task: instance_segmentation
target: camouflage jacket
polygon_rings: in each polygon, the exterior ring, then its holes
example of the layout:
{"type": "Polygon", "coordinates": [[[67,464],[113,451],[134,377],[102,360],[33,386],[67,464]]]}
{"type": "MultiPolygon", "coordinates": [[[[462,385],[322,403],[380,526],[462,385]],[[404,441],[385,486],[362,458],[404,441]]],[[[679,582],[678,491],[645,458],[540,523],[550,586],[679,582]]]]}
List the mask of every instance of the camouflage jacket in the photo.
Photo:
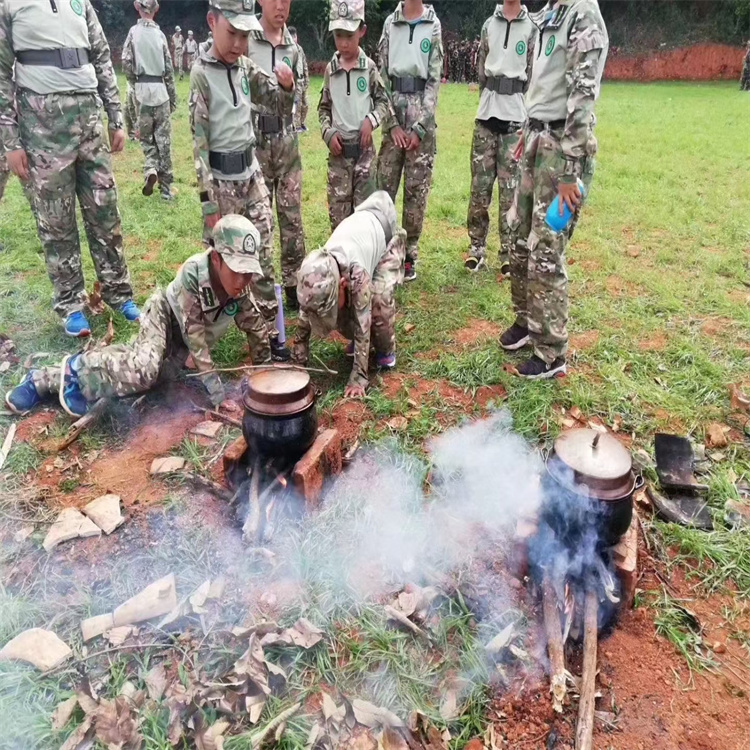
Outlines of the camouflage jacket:
{"type": "MultiPolygon", "coordinates": [[[[211,279],[209,258],[211,249],[192,256],[180,267],[175,278],[167,288],[167,298],[180,328],[185,343],[199,372],[205,372],[214,368],[211,356],[211,348],[226,332],[232,320],[241,331],[248,333],[253,330],[251,320],[255,311],[254,300],[249,288],[240,299],[227,298],[226,293],[218,284],[214,285],[211,279]]],[[[218,405],[224,398],[224,389],[218,373],[206,373],[201,379],[209,394],[213,403],[218,405]]]]}
{"type": "Polygon", "coordinates": [[[184,46],[185,40],[182,34],[174,34],[171,39],[172,39],[172,43],[175,53],[182,52],[184,51],[184,46]]]}
{"type": "MultiPolygon", "coordinates": [[[[149,93],[148,89],[155,89],[163,84],[153,83],[139,84],[147,89],[147,95],[144,99],[137,83],[137,72],[136,51],[134,41],[134,30],[138,25],[159,27],[154,22],[140,19],[137,25],[131,28],[124,44],[121,58],[123,71],[129,83],[136,87],[139,103],[150,105],[149,93]]],[[[163,81],[172,110],[176,109],[177,101],[172,60],[166,37],[162,34],[164,68],[163,81]]]]}
{"type": "MultiPolygon", "coordinates": [[[[0,151],[11,151],[23,148],[20,139],[16,111],[14,106],[16,86],[14,80],[13,71],[15,60],[15,52],[13,42],[13,25],[15,14],[23,11],[23,0],[0,0],[0,151]]],[[[97,81],[97,90],[107,113],[110,128],[123,128],[123,117],[115,73],[111,59],[110,48],[96,13],[89,0],[77,0],[82,6],[82,12],[85,16],[89,42],[89,59],[94,68],[97,81]]]]}
{"type": "Polygon", "coordinates": [[[309,87],[310,76],[308,62],[304,51],[301,45],[298,44],[299,58],[299,68],[301,73],[300,78],[305,88],[309,87]]]}
{"type": "Polygon", "coordinates": [[[443,71],[444,55],[441,24],[432,6],[426,5],[419,23],[430,23],[432,27],[427,70],[427,77],[424,92],[407,94],[394,91],[392,86],[390,65],[390,43],[391,31],[394,24],[409,25],[403,14],[403,3],[399,3],[395,11],[386,18],[378,49],[382,79],[392,106],[392,113],[383,126],[385,131],[389,131],[398,125],[407,130],[414,130],[422,140],[427,132],[434,132],[439,87],[443,71]]]}

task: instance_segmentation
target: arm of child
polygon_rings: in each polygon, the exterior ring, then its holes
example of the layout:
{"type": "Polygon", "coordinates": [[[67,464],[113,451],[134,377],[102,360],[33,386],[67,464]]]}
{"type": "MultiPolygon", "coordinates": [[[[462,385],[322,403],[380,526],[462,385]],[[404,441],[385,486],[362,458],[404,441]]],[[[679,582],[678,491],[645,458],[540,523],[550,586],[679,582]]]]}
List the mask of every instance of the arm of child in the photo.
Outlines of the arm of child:
{"type": "Polygon", "coordinates": [[[218,203],[214,194],[213,177],[209,159],[209,137],[210,131],[209,108],[209,87],[204,72],[197,66],[192,69],[190,76],[189,111],[189,118],[193,139],[194,162],[196,167],[198,189],[205,223],[209,228],[213,227],[221,217],[218,203]]]}

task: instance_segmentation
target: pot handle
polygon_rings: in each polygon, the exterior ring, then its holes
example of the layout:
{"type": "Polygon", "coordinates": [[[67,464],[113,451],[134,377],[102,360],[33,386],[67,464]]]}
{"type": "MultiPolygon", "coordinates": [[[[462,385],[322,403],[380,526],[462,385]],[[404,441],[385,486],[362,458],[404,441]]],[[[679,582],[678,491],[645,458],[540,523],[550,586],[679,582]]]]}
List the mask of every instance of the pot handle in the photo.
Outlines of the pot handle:
{"type": "Polygon", "coordinates": [[[646,482],[642,474],[636,474],[635,479],[634,492],[638,491],[644,487],[646,482]]]}

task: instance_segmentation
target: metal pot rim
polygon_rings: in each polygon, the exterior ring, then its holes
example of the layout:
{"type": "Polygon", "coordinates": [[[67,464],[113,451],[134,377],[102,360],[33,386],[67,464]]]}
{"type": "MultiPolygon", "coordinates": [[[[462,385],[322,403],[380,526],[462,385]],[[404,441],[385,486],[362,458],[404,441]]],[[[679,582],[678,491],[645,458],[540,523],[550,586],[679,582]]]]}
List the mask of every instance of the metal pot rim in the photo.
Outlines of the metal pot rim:
{"type": "Polygon", "coordinates": [[[613,482],[600,483],[598,487],[594,478],[579,474],[565,464],[553,451],[545,462],[546,470],[553,480],[565,489],[579,495],[583,495],[605,502],[616,502],[630,498],[637,488],[639,480],[632,469],[622,478],[619,485],[612,486],[613,482]]]}

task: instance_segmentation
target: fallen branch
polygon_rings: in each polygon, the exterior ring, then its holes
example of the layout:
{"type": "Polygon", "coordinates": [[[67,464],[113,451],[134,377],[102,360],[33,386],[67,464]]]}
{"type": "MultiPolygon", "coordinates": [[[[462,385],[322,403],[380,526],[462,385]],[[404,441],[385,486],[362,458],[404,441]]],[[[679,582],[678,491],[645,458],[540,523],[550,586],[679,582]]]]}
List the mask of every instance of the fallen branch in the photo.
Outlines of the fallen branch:
{"type": "Polygon", "coordinates": [[[58,445],[55,449],[58,453],[70,446],[88,426],[96,422],[104,411],[109,402],[105,398],[97,400],[88,413],[72,424],[67,435],[58,445]]]}
{"type": "Polygon", "coordinates": [[[0,449],[0,468],[1,470],[9,454],[16,431],[16,424],[14,421],[11,425],[0,449]]]}
{"type": "Polygon", "coordinates": [[[180,472],[178,476],[189,481],[203,489],[208,491],[224,501],[229,502],[233,499],[234,494],[221,484],[194,472],[180,472]]]}
{"type": "Polygon", "coordinates": [[[199,372],[187,373],[184,377],[189,378],[200,377],[207,374],[234,372],[252,370],[260,370],[279,369],[277,370],[292,369],[317,373],[333,374],[337,375],[338,372],[330,369],[326,369],[305,367],[298,365],[286,365],[279,367],[273,364],[265,364],[267,365],[250,366],[246,365],[237,367],[227,368],[216,368],[199,372]]]}
{"type": "Polygon", "coordinates": [[[200,412],[216,420],[221,421],[229,425],[242,429],[242,422],[226,415],[218,411],[204,408],[194,403],[192,404],[195,411],[200,412]]]}
{"type": "Polygon", "coordinates": [[[550,667],[550,690],[552,694],[553,708],[557,713],[561,713],[563,709],[563,703],[567,692],[565,659],[564,655],[561,626],[557,606],[557,599],[549,573],[545,570],[542,583],[542,589],[543,611],[550,667]]]}
{"type": "Polygon", "coordinates": [[[575,750],[592,750],[593,744],[594,715],[595,703],[595,681],[597,670],[598,612],[599,603],[596,591],[591,588],[586,591],[584,614],[584,632],[583,663],[575,750]]]}
{"type": "Polygon", "coordinates": [[[302,706],[302,703],[297,703],[279,714],[267,724],[265,728],[260,732],[254,735],[251,739],[253,750],[255,750],[260,747],[265,739],[288,719],[298,712],[302,706]]]}

